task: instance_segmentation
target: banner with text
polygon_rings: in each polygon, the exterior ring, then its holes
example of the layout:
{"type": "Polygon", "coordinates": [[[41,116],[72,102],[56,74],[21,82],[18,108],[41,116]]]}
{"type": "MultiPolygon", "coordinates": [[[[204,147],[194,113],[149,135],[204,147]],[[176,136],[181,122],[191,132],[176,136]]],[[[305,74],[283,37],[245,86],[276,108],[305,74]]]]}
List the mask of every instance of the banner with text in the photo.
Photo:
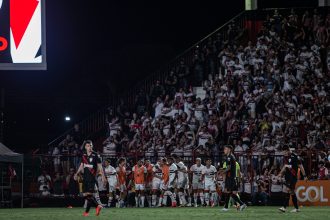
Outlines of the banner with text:
{"type": "MultiPolygon", "coordinates": [[[[299,205],[310,206],[330,206],[330,180],[319,180],[317,181],[298,181],[297,185],[296,186],[296,193],[299,205]]],[[[292,201],[290,201],[291,206],[292,205],[292,201]]]]}

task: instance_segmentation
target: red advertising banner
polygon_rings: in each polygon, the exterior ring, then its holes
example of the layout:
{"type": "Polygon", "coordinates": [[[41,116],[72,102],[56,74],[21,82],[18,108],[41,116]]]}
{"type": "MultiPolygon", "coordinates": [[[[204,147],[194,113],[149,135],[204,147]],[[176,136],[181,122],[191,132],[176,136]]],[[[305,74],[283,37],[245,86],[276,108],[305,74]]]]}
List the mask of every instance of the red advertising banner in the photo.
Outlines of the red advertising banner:
{"type": "MultiPolygon", "coordinates": [[[[296,191],[298,202],[299,205],[308,206],[330,206],[330,180],[320,180],[316,181],[298,181],[297,185],[296,186],[296,191]]],[[[290,201],[290,205],[292,205],[292,201],[290,201]]]]}

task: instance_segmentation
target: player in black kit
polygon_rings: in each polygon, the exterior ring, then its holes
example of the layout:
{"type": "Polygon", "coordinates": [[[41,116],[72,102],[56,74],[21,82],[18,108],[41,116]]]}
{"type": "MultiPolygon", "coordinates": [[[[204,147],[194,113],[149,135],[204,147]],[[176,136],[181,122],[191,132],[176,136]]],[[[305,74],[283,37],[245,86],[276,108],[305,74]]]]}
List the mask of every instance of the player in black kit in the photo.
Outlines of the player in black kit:
{"type": "Polygon", "coordinates": [[[99,172],[101,174],[103,181],[104,185],[105,183],[106,185],[107,181],[104,174],[101,162],[101,159],[98,154],[93,151],[93,148],[92,141],[88,140],[83,143],[83,146],[85,150],[85,152],[82,157],[82,161],[78,170],[75,176],[76,180],[78,174],[83,173],[83,194],[87,204],[86,207],[85,211],[82,216],[87,216],[89,215],[89,211],[93,203],[96,207],[96,216],[98,216],[99,215],[102,208],[102,206],[98,204],[95,198],[94,197],[95,193],[98,189],[97,185],[96,176],[99,172]]]}
{"type": "Polygon", "coordinates": [[[240,203],[240,207],[239,210],[242,211],[247,207],[240,199],[237,195],[238,191],[238,184],[236,176],[236,161],[235,157],[232,153],[233,147],[228,145],[224,147],[225,161],[227,166],[225,170],[224,169],[225,177],[225,189],[224,193],[225,205],[222,211],[228,211],[228,207],[230,198],[231,196],[235,203],[240,203]]]}
{"type": "Polygon", "coordinates": [[[283,207],[282,207],[278,209],[282,212],[286,212],[286,208],[289,204],[290,198],[290,194],[295,208],[290,212],[298,212],[300,211],[298,205],[297,199],[295,191],[296,185],[298,178],[298,168],[300,168],[301,173],[305,180],[307,180],[306,174],[300,158],[296,154],[292,153],[289,147],[290,146],[284,145],[283,148],[285,158],[284,165],[279,175],[281,177],[285,176],[284,177],[285,180],[283,188],[283,207]]]}

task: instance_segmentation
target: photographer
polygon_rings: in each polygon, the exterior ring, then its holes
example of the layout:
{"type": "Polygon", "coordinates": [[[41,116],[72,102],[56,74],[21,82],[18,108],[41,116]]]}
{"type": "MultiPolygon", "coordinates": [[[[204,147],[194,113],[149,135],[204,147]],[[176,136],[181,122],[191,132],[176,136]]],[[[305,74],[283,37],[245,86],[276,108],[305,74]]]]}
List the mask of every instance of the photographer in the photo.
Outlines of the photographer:
{"type": "Polygon", "coordinates": [[[258,191],[253,194],[252,197],[252,201],[253,205],[260,205],[264,206],[267,205],[269,196],[268,194],[269,184],[268,169],[265,169],[264,174],[258,178],[256,182],[258,187],[258,191]]]}
{"type": "Polygon", "coordinates": [[[47,174],[46,170],[43,170],[41,175],[38,178],[39,191],[42,195],[49,194],[50,190],[51,182],[51,177],[47,174]]]}

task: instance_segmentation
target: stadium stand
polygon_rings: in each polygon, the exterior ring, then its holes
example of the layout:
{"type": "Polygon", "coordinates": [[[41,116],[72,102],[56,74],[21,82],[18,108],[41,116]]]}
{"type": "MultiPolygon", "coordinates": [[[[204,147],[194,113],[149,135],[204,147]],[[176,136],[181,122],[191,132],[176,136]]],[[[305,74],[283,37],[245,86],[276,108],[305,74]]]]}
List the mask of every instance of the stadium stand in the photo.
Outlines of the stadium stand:
{"type": "MultiPolygon", "coordinates": [[[[123,96],[117,98],[111,106],[100,111],[50,143],[47,154],[32,154],[31,163],[37,163],[41,170],[47,170],[52,186],[47,187],[54,195],[56,180],[58,188],[63,185],[64,191],[58,190],[60,195],[69,194],[78,195],[80,183],[71,184],[70,169],[76,169],[80,163],[82,139],[93,138],[95,149],[104,158],[111,158],[114,166],[118,157],[126,157],[131,168],[139,158],[149,159],[154,164],[159,157],[178,155],[190,166],[197,156],[203,159],[211,157],[215,166],[222,166],[222,152],[225,145],[232,145],[241,167],[242,177],[241,196],[248,198],[255,204],[261,203],[266,204],[270,198],[280,192],[280,185],[277,174],[283,161],[282,147],[287,144],[301,157],[310,179],[329,179],[328,169],[330,160],[329,117],[329,75],[330,56],[327,51],[330,41],[330,15],[327,8],[306,9],[281,9],[243,12],[183,53],[167,66],[140,83],[123,96]],[[55,182],[50,176],[56,177],[55,182]],[[59,176],[60,172],[64,177],[59,176]]],[[[31,166],[31,178],[38,177],[33,168],[35,164],[31,166]]],[[[44,172],[41,192],[47,183],[44,172]]],[[[33,194],[38,196],[40,192],[33,194]]]]}

